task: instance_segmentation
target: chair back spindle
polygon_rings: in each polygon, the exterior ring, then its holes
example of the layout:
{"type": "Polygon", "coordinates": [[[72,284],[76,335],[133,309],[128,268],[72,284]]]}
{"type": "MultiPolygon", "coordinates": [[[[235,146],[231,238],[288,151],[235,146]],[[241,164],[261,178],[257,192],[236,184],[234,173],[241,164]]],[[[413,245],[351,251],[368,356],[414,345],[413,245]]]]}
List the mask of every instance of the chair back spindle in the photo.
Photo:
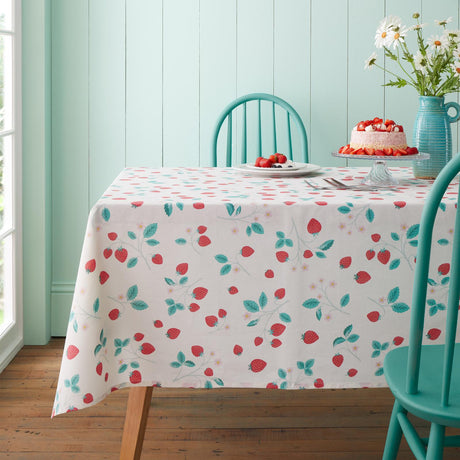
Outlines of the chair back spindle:
{"type": "Polygon", "coordinates": [[[241,159],[243,164],[247,162],[247,105],[245,102],[243,105],[243,111],[242,138],[241,143],[242,141],[242,145],[241,150],[242,154],[241,159]]]}
{"type": "Polygon", "coordinates": [[[288,155],[292,160],[292,142],[291,131],[290,116],[289,112],[286,112],[287,116],[287,128],[288,146],[288,155]]]}
{"type": "Polygon", "coordinates": [[[227,139],[226,158],[226,162],[228,163],[232,161],[232,114],[230,113],[228,117],[227,134],[227,139]]]}
{"type": "Polygon", "coordinates": [[[217,148],[218,138],[222,124],[227,120],[227,132],[225,166],[229,167],[237,159],[233,153],[232,124],[237,122],[236,117],[232,116],[236,109],[242,106],[241,125],[241,152],[240,150],[238,161],[245,163],[249,160],[249,156],[254,159],[259,156],[268,156],[272,153],[285,153],[290,160],[293,160],[293,154],[291,120],[294,120],[300,142],[300,157],[297,161],[308,162],[308,147],[306,130],[300,117],[293,107],[281,98],[273,95],[262,93],[253,93],[239,98],[228,105],[221,114],[218,119],[213,133],[211,147],[211,166],[217,166],[218,161],[217,148]],[[264,150],[265,146],[264,140],[267,141],[266,132],[269,127],[262,123],[263,114],[262,105],[263,101],[271,102],[272,120],[273,125],[272,135],[273,152],[268,152],[264,150]],[[277,130],[277,118],[276,111],[277,107],[283,109],[286,113],[286,132],[287,152],[278,152],[279,140],[277,130]],[[256,116],[255,125],[249,125],[255,127],[255,146],[253,152],[248,152],[248,111],[247,102],[257,101],[256,111],[251,113],[256,116]]]}

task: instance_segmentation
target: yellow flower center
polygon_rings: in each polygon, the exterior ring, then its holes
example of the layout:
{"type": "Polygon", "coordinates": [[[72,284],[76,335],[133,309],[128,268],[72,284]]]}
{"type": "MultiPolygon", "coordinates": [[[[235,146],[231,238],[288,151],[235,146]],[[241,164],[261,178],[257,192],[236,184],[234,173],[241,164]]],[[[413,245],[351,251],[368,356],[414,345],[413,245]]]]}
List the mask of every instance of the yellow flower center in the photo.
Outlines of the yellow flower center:
{"type": "Polygon", "coordinates": [[[435,42],[434,40],[434,45],[437,46],[441,46],[441,41],[437,40],[435,42]]]}
{"type": "Polygon", "coordinates": [[[382,38],[385,38],[387,35],[388,34],[384,31],[381,35],[382,38]]]}
{"type": "Polygon", "coordinates": [[[460,68],[458,67],[454,70],[456,70],[456,72],[460,74],[460,68]]]}
{"type": "Polygon", "coordinates": [[[396,40],[398,40],[400,38],[400,34],[399,33],[395,33],[394,38],[396,40]]]}

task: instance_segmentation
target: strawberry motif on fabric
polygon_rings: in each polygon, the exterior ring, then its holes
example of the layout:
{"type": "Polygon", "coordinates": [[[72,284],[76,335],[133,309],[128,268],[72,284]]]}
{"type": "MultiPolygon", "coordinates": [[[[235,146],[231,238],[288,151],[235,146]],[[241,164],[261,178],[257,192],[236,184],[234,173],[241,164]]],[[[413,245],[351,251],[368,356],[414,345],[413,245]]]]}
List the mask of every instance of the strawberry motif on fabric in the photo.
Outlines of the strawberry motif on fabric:
{"type": "MultiPolygon", "coordinates": [[[[347,388],[384,386],[383,360],[390,349],[407,345],[410,309],[421,213],[431,182],[414,179],[410,168],[391,168],[401,185],[395,188],[373,191],[311,189],[301,177],[255,177],[230,168],[125,168],[90,211],[84,239],[52,416],[93,406],[118,388],[141,386],[211,388],[238,387],[288,389],[347,388]]],[[[435,229],[428,289],[424,339],[428,344],[444,342],[447,295],[451,269],[448,253],[453,233],[453,220],[459,183],[450,185],[438,208],[439,224],[435,229]]],[[[368,174],[368,168],[330,168],[322,168],[320,174],[336,177],[346,183],[358,183],[368,174]]]]}

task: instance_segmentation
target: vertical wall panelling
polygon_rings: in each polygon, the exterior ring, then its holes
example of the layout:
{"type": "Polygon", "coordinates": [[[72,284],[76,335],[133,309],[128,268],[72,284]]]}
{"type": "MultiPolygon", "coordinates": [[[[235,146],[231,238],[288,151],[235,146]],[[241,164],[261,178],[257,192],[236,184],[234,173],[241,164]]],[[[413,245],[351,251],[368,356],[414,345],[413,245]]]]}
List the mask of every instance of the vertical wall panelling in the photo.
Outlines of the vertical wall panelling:
{"type": "Polygon", "coordinates": [[[312,0],[311,58],[311,162],[316,164],[345,165],[345,160],[332,157],[331,153],[341,146],[348,137],[347,126],[347,87],[348,83],[347,66],[347,13],[348,0],[330,0],[326,2],[321,0],[312,0]]]}
{"type": "Polygon", "coordinates": [[[126,166],[139,166],[162,167],[162,112],[163,108],[162,93],[162,0],[127,0],[126,5],[126,166]]]}
{"type": "Polygon", "coordinates": [[[90,125],[89,136],[89,182],[90,203],[91,207],[125,166],[125,0],[99,0],[89,2],[89,121],[90,125]]]}
{"type": "MultiPolygon", "coordinates": [[[[380,0],[369,0],[365,2],[358,0],[349,0],[348,29],[348,95],[347,136],[341,144],[342,145],[348,142],[351,130],[359,121],[372,118],[376,116],[384,117],[384,72],[376,68],[364,69],[366,59],[376,50],[374,43],[375,32],[379,23],[384,16],[384,3],[380,0]],[[354,26],[359,23],[359,27],[354,26]]],[[[371,166],[369,160],[348,160],[349,166],[371,166]]],[[[379,58],[379,63],[383,66],[383,57],[379,58]]]]}
{"type": "Polygon", "coordinates": [[[163,162],[164,166],[186,166],[197,165],[199,161],[200,132],[199,127],[199,0],[168,0],[163,2],[163,127],[163,149],[164,153],[163,162]]]}
{"type": "MultiPolygon", "coordinates": [[[[364,70],[364,62],[374,50],[383,64],[383,53],[374,46],[375,30],[383,16],[398,15],[407,26],[414,24],[412,14],[418,10],[429,25],[423,34],[427,37],[439,31],[432,21],[454,17],[448,28],[459,29],[459,0],[406,0],[148,0],[23,0],[24,42],[48,45],[33,27],[32,18],[51,9],[51,25],[42,20],[42,32],[51,35],[51,63],[43,50],[45,63],[40,66],[31,48],[24,49],[24,260],[40,259],[39,266],[52,267],[52,273],[33,279],[34,265],[24,267],[24,287],[35,293],[39,282],[45,285],[45,297],[51,293],[52,334],[65,334],[87,217],[89,209],[124,166],[208,166],[210,158],[210,140],[216,119],[226,104],[238,96],[252,92],[272,93],[289,101],[301,115],[307,130],[311,163],[322,165],[345,165],[347,161],[332,157],[331,153],[348,141],[351,128],[359,120],[380,114],[404,125],[410,144],[419,95],[413,88],[383,88],[381,84],[388,80],[380,69],[364,70]],[[36,219],[44,234],[39,246],[28,232],[27,217],[43,197],[43,213],[36,219]],[[49,211],[45,197],[50,186],[40,182],[51,170],[51,231],[44,228],[49,211]],[[36,87],[42,80],[32,81],[31,72],[46,80],[41,94],[36,87]],[[51,163],[35,167],[37,158],[49,159],[51,163]],[[44,115],[39,124],[32,121],[42,109],[44,115]],[[47,241],[52,246],[51,263],[47,259],[47,241]],[[52,134],[46,123],[50,107],[52,134]],[[51,78],[41,74],[48,65],[51,78]],[[44,129],[43,139],[37,132],[44,129]]],[[[25,314],[26,343],[39,342],[29,319],[34,317],[25,314]]],[[[460,149],[457,124],[452,126],[454,151],[460,149]]],[[[248,157],[255,154],[255,138],[249,138],[248,157]]],[[[263,115],[263,126],[271,127],[269,108],[263,115]]],[[[410,48],[415,51],[415,34],[410,34],[410,48]]],[[[26,290],[24,297],[26,312],[31,299],[26,290]]],[[[262,153],[268,153],[272,147],[271,136],[262,153]]],[[[369,166],[369,162],[357,160],[348,164],[369,166]]],[[[446,96],[446,100],[458,100],[458,94],[446,96]]],[[[240,138],[234,133],[235,147],[239,148],[240,138]]],[[[386,60],[390,69],[395,64],[386,60]]]]}
{"type": "Polygon", "coordinates": [[[52,142],[52,252],[51,334],[62,335],[62,325],[65,331],[84,234],[88,210],[88,1],[52,0],[52,94],[51,98],[52,142]]]}
{"type": "MultiPolygon", "coordinates": [[[[448,24],[446,28],[452,30],[460,30],[459,13],[459,4],[458,0],[444,0],[441,2],[433,2],[429,0],[422,0],[422,6],[423,22],[429,23],[431,33],[441,34],[442,28],[434,24],[434,20],[443,20],[452,17],[452,22],[448,24]]],[[[452,145],[453,155],[459,151],[458,139],[459,124],[458,122],[451,125],[452,135],[452,145]]],[[[459,103],[459,98],[458,93],[446,95],[445,100],[446,103],[452,101],[459,103]]],[[[449,114],[453,115],[456,113],[452,110],[449,114]]]]}
{"type": "Polygon", "coordinates": [[[273,93],[273,36],[274,32],[273,27],[274,22],[273,17],[273,0],[237,0],[237,69],[237,86],[238,96],[254,92],[262,92],[273,93]]]}
{"type": "Polygon", "coordinates": [[[50,6],[48,0],[22,0],[22,94],[23,100],[22,115],[23,139],[22,158],[23,212],[22,220],[23,228],[23,272],[24,344],[45,344],[49,340],[50,332],[50,254],[51,250],[50,245],[50,130],[51,122],[49,114],[50,86],[50,6]]]}
{"type": "MultiPolygon", "coordinates": [[[[411,145],[412,135],[412,130],[418,106],[418,94],[414,88],[409,86],[404,88],[385,87],[385,116],[394,120],[405,127],[409,143],[411,145]]],[[[422,12],[421,0],[414,0],[403,2],[396,0],[386,0],[386,16],[391,15],[399,16],[402,20],[403,25],[411,26],[417,22],[412,18],[413,12],[422,12]]],[[[416,34],[409,34],[407,38],[409,48],[415,52],[416,50],[416,34]]],[[[394,70],[398,76],[401,72],[394,62],[389,62],[390,60],[386,58],[386,66],[390,69],[394,70]]],[[[381,62],[383,58],[383,51],[379,49],[378,54],[381,62]]],[[[390,80],[389,76],[386,76],[386,82],[390,80]]],[[[423,34],[426,36],[426,29],[423,34]]],[[[408,165],[412,164],[409,161],[408,165]]]]}
{"type": "Polygon", "coordinates": [[[236,98],[236,45],[237,41],[236,32],[236,0],[231,0],[200,0],[200,77],[199,84],[200,106],[200,164],[206,166],[210,164],[210,148],[212,135],[217,118],[226,105],[236,98]]]}
{"type": "MultiPolygon", "coordinates": [[[[310,16],[310,3],[303,0],[274,0],[274,94],[286,100],[296,109],[303,121],[309,138],[310,133],[309,112],[310,99],[309,90],[310,62],[309,38],[310,16]]],[[[298,137],[294,135],[297,131],[293,129],[293,150],[299,152],[300,144],[298,137]]],[[[283,146],[278,150],[283,151],[283,146]]]]}
{"type": "MultiPolygon", "coordinates": [[[[274,89],[273,47],[274,33],[273,0],[237,0],[237,91],[239,96],[249,93],[258,92],[273,93],[274,89]]],[[[248,108],[248,158],[254,159],[256,146],[256,128],[254,124],[256,104],[251,104],[248,108]]],[[[271,128],[271,118],[269,114],[269,106],[264,104],[262,130],[271,128]]],[[[262,155],[273,152],[271,137],[269,141],[262,145],[262,155]]],[[[239,139],[237,139],[237,146],[239,146],[239,139]]]]}

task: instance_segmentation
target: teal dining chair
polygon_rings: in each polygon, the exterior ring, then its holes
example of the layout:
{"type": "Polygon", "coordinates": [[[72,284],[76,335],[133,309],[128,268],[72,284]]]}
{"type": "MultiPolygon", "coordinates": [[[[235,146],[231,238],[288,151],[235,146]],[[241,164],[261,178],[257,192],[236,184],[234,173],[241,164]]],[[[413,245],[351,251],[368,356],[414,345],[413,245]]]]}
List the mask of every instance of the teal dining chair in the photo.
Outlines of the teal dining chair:
{"type": "Polygon", "coordinates": [[[284,153],[288,159],[293,160],[291,120],[294,121],[300,141],[301,158],[297,161],[308,163],[308,155],[307,134],[301,118],[294,108],[284,100],[274,95],[263,93],[253,93],[239,97],[225,107],[218,119],[213,132],[211,147],[211,166],[217,166],[218,160],[218,138],[223,124],[227,119],[227,131],[225,164],[228,168],[233,164],[233,129],[237,118],[236,113],[238,108],[241,115],[241,147],[238,157],[238,163],[245,163],[250,159],[254,160],[260,156],[268,156],[273,153],[284,153]],[[285,137],[287,141],[287,152],[278,152],[278,140],[280,136],[279,130],[282,124],[284,129],[285,137]],[[255,127],[255,148],[251,149],[248,145],[249,127],[255,127]],[[253,102],[256,106],[256,110],[252,112],[256,119],[255,125],[250,124],[248,118],[248,106],[253,102]],[[268,105],[269,116],[271,123],[263,123],[263,105],[268,105]],[[269,139],[271,143],[272,151],[267,151],[265,147],[269,143],[264,130],[268,131],[269,139]],[[285,112],[285,123],[280,123],[280,113],[285,112]]]}
{"type": "Polygon", "coordinates": [[[450,263],[451,267],[445,326],[445,342],[441,345],[422,344],[424,325],[428,278],[433,229],[438,209],[447,187],[460,170],[460,154],[457,154],[442,170],[432,186],[423,209],[420,225],[411,310],[409,342],[408,346],[395,349],[388,353],[384,361],[384,375],[395,399],[382,460],[396,459],[403,433],[415,457],[419,460],[442,460],[445,446],[460,446],[460,436],[446,436],[446,427],[460,427],[460,343],[456,343],[456,337],[459,306],[460,278],[460,213],[456,210],[455,227],[451,246],[452,252],[450,263]],[[428,438],[422,440],[407,415],[411,414],[430,423],[430,432],[428,438]]]}

